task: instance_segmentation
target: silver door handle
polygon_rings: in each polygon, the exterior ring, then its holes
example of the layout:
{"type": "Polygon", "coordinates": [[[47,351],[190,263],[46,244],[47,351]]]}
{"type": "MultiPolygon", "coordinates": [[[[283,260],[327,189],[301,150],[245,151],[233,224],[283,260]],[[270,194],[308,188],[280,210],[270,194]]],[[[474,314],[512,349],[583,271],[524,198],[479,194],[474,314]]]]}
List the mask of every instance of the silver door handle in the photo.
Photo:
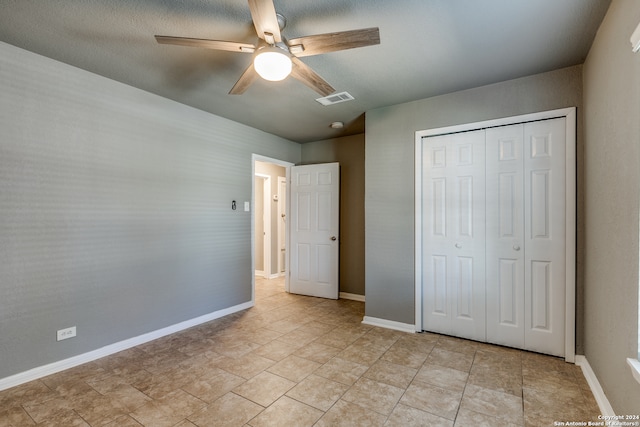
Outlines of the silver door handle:
{"type": "Polygon", "coordinates": [[[513,245],[513,249],[516,251],[519,251],[520,250],[520,246],[516,244],[517,245],[513,245]]]}
{"type": "Polygon", "coordinates": [[[337,240],[336,236],[332,236],[330,239],[333,241],[337,240]]]}

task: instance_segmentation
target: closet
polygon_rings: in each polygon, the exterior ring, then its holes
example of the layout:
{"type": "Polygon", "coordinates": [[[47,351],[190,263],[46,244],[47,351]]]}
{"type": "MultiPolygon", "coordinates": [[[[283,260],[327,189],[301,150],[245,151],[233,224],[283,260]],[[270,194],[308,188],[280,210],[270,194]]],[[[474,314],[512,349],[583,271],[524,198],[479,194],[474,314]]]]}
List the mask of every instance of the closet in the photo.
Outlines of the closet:
{"type": "Polygon", "coordinates": [[[554,112],[432,131],[416,137],[416,284],[420,288],[416,322],[424,330],[565,357],[573,359],[575,279],[575,109],[554,112]]]}

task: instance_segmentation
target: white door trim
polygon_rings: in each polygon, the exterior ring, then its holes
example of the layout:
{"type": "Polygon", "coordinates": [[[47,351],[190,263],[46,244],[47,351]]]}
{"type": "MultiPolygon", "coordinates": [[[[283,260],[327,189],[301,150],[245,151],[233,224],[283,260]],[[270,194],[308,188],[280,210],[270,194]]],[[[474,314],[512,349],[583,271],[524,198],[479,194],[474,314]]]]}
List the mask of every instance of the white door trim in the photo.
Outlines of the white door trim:
{"type": "Polygon", "coordinates": [[[286,206],[283,206],[282,202],[283,196],[286,204],[288,200],[287,196],[288,186],[286,177],[277,176],[278,188],[278,210],[277,208],[278,216],[277,221],[278,225],[277,229],[278,261],[277,263],[278,267],[277,276],[286,274],[286,262],[287,254],[286,237],[288,234],[285,229],[284,241],[282,234],[282,228],[287,228],[286,227],[288,223],[287,212],[286,206]],[[284,245],[285,251],[285,257],[284,260],[280,253],[284,245]],[[283,184],[284,186],[284,192],[283,189],[283,184]]]}
{"type": "Polygon", "coordinates": [[[565,348],[565,361],[573,363],[575,359],[575,304],[576,290],[575,285],[576,255],[575,251],[576,227],[576,107],[560,109],[459,125],[424,130],[415,132],[415,179],[414,212],[415,217],[414,254],[415,324],[415,331],[422,331],[422,301],[423,295],[421,283],[422,277],[422,249],[421,245],[422,227],[422,205],[421,201],[422,189],[422,138],[427,137],[521,123],[564,117],[566,118],[566,162],[565,166],[566,182],[566,240],[567,244],[566,257],[566,267],[565,348]]]}
{"type": "MultiPolygon", "coordinates": [[[[289,182],[290,170],[294,163],[253,153],[251,157],[251,195],[250,222],[251,234],[250,238],[251,250],[251,281],[252,291],[251,302],[255,304],[255,220],[253,207],[255,204],[255,165],[256,161],[271,163],[285,168],[287,182],[289,182]]],[[[288,213],[290,208],[289,199],[290,199],[289,194],[287,194],[286,209],[288,213]]],[[[288,293],[289,287],[289,283],[288,276],[286,276],[285,283],[285,289],[288,293]]],[[[287,248],[289,245],[289,231],[287,228],[287,248]]],[[[287,263],[286,269],[288,272],[288,256],[287,254],[286,264],[287,263]]],[[[289,185],[286,192],[289,193],[289,185]]]]}
{"type": "Polygon", "coordinates": [[[261,178],[263,181],[263,228],[264,232],[263,241],[263,265],[262,276],[267,279],[271,277],[271,206],[270,202],[271,194],[271,176],[266,174],[259,173],[255,173],[255,177],[261,178]]]}

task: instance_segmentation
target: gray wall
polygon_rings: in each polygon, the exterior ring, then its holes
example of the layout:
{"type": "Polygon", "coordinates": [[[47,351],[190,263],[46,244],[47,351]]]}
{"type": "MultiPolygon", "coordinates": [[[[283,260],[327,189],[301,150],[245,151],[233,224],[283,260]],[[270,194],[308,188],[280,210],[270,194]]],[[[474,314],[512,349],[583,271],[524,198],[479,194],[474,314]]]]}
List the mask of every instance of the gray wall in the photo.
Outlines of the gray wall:
{"type": "Polygon", "coordinates": [[[341,175],[340,192],[340,292],[361,295],[365,295],[364,264],[365,241],[364,236],[365,225],[364,220],[364,145],[365,139],[363,134],[302,144],[302,160],[303,164],[339,162],[341,175]]]}
{"type": "MultiPolygon", "coordinates": [[[[278,202],[273,200],[273,195],[278,194],[278,177],[286,177],[286,170],[284,167],[264,162],[256,161],[255,172],[270,176],[270,181],[271,189],[270,194],[261,195],[269,199],[271,222],[271,255],[271,264],[270,273],[272,276],[278,273],[278,257],[280,254],[280,250],[278,246],[278,202]]],[[[262,222],[262,219],[258,218],[258,200],[256,199],[256,270],[264,271],[263,260],[264,254],[262,249],[257,246],[263,245],[263,241],[259,239],[258,226],[258,222],[262,222]],[[260,255],[263,259],[258,259],[260,255]]],[[[260,192],[256,186],[256,198],[259,193],[264,193],[260,187],[260,192]]],[[[256,184],[259,180],[261,187],[263,181],[261,179],[256,181],[256,184]]],[[[263,203],[262,198],[260,203],[263,203]]]]}
{"type": "Polygon", "coordinates": [[[621,414],[638,414],[640,410],[640,385],[632,377],[625,358],[638,356],[638,280],[640,149],[640,53],[632,54],[629,37],[640,21],[640,3],[636,0],[614,0],[600,28],[584,66],[585,148],[584,157],[586,205],[585,293],[584,344],[586,356],[616,413],[621,414]]]}
{"type": "Polygon", "coordinates": [[[300,145],[7,45],[0,42],[0,278],[0,378],[86,352],[174,324],[251,300],[251,214],[243,211],[243,201],[251,200],[252,171],[250,154],[255,153],[296,163],[300,161],[300,145]],[[76,325],[78,337],[56,343],[56,330],[76,325]],[[231,201],[236,199],[239,209],[231,211],[231,201]]]}
{"type": "MultiPolygon", "coordinates": [[[[581,140],[582,66],[574,67],[394,106],[368,111],[366,118],[365,169],[366,279],[366,316],[406,323],[414,325],[414,147],[415,131],[574,106],[578,108],[578,163],[580,167],[581,140]]],[[[581,217],[578,221],[580,231],[581,217]]]]}

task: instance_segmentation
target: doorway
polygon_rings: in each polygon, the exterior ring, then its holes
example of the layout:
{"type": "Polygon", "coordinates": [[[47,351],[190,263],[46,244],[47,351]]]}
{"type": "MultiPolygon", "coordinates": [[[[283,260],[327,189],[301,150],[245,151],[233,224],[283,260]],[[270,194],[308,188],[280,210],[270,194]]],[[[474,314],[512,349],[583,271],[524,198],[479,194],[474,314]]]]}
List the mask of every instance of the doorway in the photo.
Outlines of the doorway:
{"type": "Polygon", "coordinates": [[[288,291],[288,278],[287,251],[289,238],[287,234],[286,220],[289,209],[286,184],[289,180],[290,168],[294,163],[254,154],[252,154],[252,175],[251,222],[252,290],[255,298],[256,275],[263,277],[267,280],[285,276],[285,290],[288,291]]]}

